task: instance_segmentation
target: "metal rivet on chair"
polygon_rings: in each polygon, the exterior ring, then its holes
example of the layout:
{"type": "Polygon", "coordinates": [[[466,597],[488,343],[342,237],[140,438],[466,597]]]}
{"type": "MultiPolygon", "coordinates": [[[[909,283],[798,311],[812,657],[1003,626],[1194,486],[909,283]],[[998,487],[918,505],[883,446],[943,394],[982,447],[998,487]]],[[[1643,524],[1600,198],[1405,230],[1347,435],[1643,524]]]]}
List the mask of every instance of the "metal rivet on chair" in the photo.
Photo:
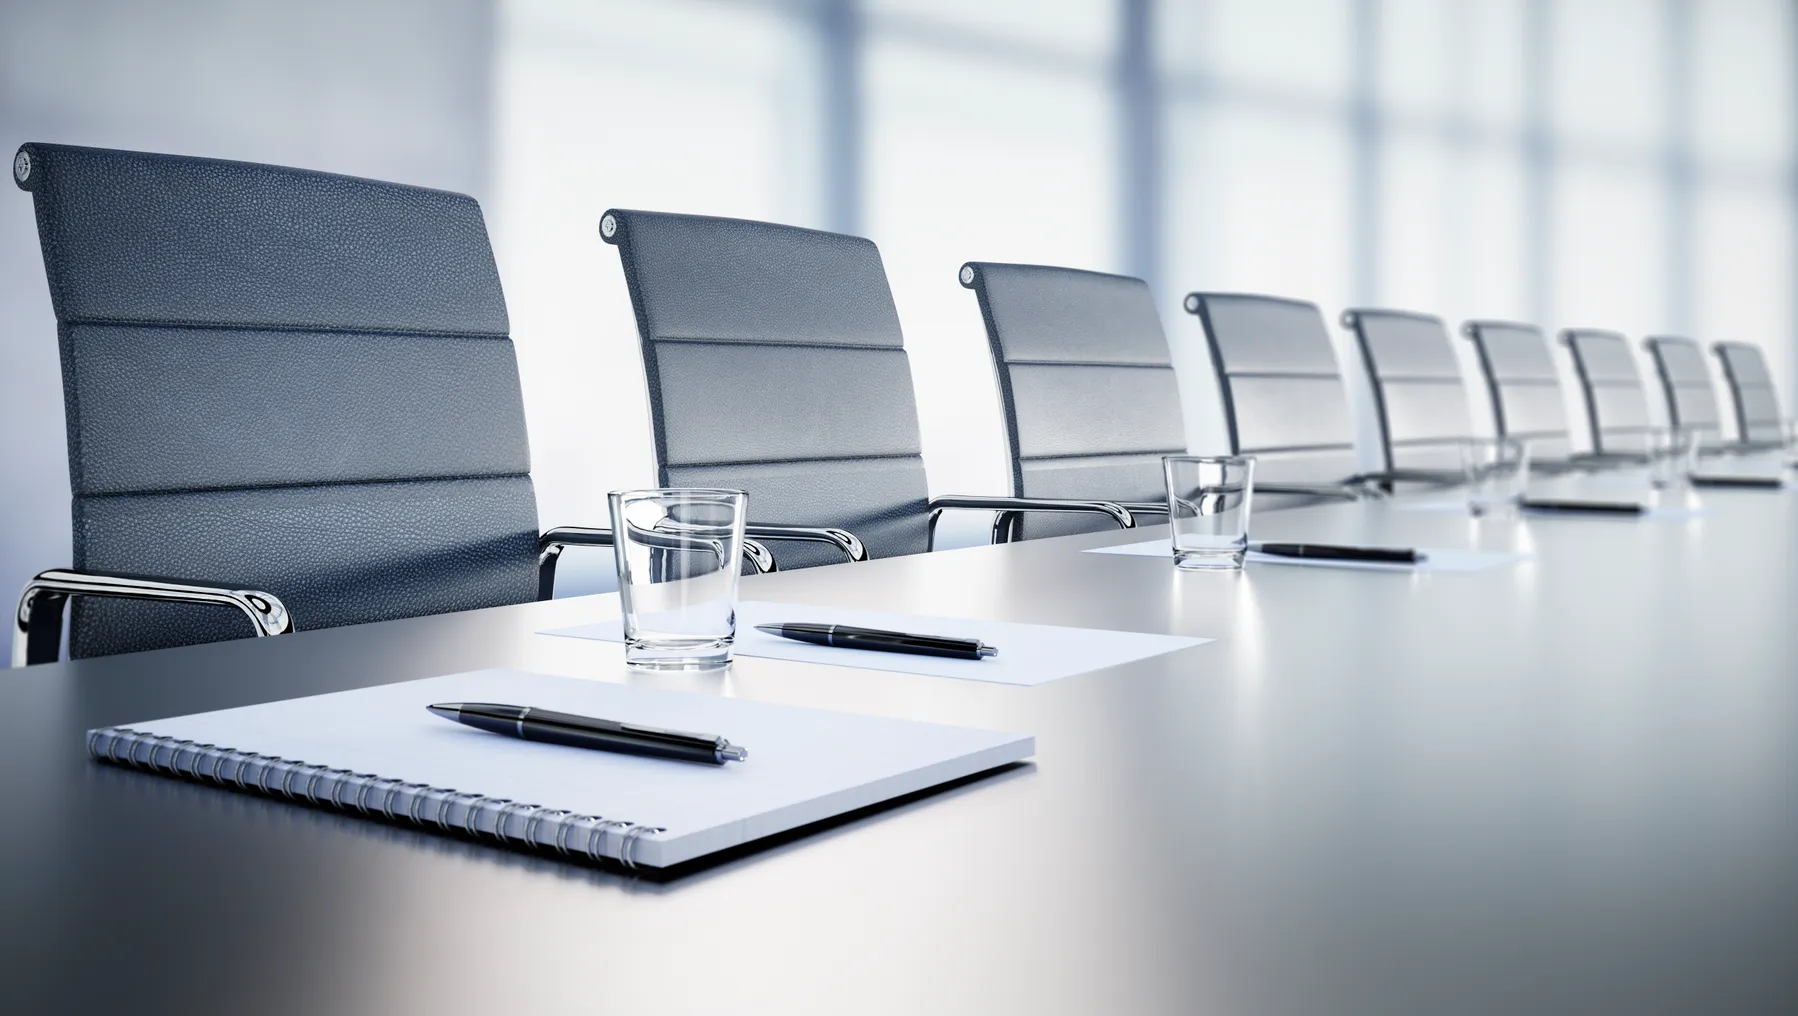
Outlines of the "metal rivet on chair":
{"type": "Polygon", "coordinates": [[[1187,311],[1191,313],[1197,313],[1199,306],[1199,298],[1195,295],[1189,294],[1184,301],[1184,306],[1187,311]]]}
{"type": "Polygon", "coordinates": [[[602,236],[609,239],[616,235],[617,229],[617,222],[615,216],[610,213],[603,215],[600,224],[600,231],[602,236]]]}
{"type": "Polygon", "coordinates": [[[31,159],[28,152],[22,149],[17,152],[13,166],[13,173],[17,182],[23,184],[29,179],[32,168],[31,159]]]}
{"type": "Polygon", "coordinates": [[[974,271],[972,267],[968,265],[964,265],[961,269],[959,275],[960,280],[963,285],[971,285],[974,278],[974,271]]]}

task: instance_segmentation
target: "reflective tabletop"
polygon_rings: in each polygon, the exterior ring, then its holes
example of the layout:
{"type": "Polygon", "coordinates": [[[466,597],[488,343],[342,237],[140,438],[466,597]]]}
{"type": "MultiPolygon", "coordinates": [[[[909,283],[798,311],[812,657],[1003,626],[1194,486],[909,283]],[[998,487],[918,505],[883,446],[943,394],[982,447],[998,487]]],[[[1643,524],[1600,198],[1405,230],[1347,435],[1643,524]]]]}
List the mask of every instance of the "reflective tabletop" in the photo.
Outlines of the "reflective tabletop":
{"type": "Polygon", "coordinates": [[[1177,573],[1168,559],[1081,552],[1165,535],[1165,529],[1113,532],[745,578],[743,597],[1215,637],[1215,643],[1030,688],[742,657],[718,676],[629,674],[619,646],[537,634],[615,612],[614,599],[591,597],[30,668],[0,678],[0,1011],[324,1013],[429,1012],[1287,1013],[1798,1012],[1798,491],[1703,491],[1701,514],[1682,520],[1542,517],[1503,522],[1376,501],[1258,515],[1257,538],[1523,550],[1527,562],[1474,574],[1392,573],[1267,564],[1235,574],[1177,573]],[[671,878],[640,877],[93,763],[82,752],[87,728],[497,665],[828,708],[1023,731],[1038,737],[1034,762],[736,850],[671,878]]]}

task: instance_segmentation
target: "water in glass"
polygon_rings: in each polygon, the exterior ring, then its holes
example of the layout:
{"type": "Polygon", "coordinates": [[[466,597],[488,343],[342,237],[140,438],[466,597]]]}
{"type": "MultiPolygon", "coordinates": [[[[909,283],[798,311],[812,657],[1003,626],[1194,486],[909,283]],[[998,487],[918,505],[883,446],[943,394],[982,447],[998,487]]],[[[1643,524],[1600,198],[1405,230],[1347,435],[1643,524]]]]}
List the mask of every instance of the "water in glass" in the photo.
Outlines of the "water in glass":
{"type": "Polygon", "coordinates": [[[1163,458],[1174,563],[1184,569],[1241,569],[1246,551],[1253,490],[1254,458],[1245,457],[1168,456],[1163,458]]]}
{"type": "Polygon", "coordinates": [[[1462,443],[1462,460],[1470,512],[1476,516],[1503,515],[1513,513],[1524,498],[1528,483],[1529,455],[1526,443],[1514,438],[1472,439],[1462,443]]]}
{"type": "Polygon", "coordinates": [[[628,664],[636,667],[661,670],[700,670],[728,665],[735,634],[735,608],[744,534],[746,495],[741,491],[679,488],[616,492],[609,495],[628,664]]]}

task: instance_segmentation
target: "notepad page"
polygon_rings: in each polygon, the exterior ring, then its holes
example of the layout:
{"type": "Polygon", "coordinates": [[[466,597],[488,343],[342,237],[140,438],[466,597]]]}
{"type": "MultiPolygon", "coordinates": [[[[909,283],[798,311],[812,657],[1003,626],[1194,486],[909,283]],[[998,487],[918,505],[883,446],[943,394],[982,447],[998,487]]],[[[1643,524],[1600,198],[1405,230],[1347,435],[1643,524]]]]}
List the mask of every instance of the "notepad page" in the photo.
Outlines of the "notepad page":
{"type": "Polygon", "coordinates": [[[134,730],[477,794],[664,828],[636,843],[635,854],[647,866],[669,865],[1019,760],[1035,753],[1031,736],[506,670],[486,670],[173,718],[121,724],[134,730]],[[664,728],[721,735],[750,752],[745,762],[710,766],[528,742],[471,729],[427,713],[426,705],[460,700],[526,705],[664,728]]]}

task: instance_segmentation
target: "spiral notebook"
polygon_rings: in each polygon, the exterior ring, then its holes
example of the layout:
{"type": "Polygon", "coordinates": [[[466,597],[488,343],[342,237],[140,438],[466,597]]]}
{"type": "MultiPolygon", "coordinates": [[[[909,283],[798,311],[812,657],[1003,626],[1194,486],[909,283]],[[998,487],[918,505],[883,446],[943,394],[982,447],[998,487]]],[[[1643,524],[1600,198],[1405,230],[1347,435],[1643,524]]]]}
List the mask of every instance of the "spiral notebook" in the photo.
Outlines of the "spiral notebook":
{"type": "Polygon", "coordinates": [[[505,670],[487,670],[91,730],[87,750],[99,760],[504,843],[548,848],[569,856],[620,861],[627,866],[665,867],[1027,758],[1034,754],[1034,739],[1024,735],[505,670]],[[485,701],[534,706],[664,728],[719,734],[750,751],[747,760],[716,767],[522,741],[455,724],[425,712],[427,704],[456,701],[485,701]]]}

